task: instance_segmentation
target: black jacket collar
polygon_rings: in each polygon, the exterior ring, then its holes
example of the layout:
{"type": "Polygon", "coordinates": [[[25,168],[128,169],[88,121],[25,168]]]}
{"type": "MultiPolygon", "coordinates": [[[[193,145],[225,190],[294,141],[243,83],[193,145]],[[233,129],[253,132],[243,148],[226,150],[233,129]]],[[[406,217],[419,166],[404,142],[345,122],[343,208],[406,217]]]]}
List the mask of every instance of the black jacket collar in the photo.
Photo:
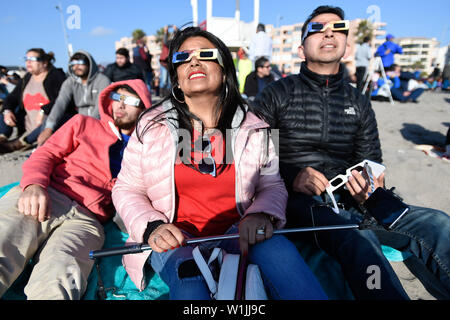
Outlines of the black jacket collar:
{"type": "Polygon", "coordinates": [[[307,83],[314,87],[320,88],[325,87],[332,88],[339,87],[343,81],[344,75],[344,65],[340,64],[338,73],[331,75],[321,75],[314,72],[308,69],[305,62],[302,62],[301,66],[300,75],[307,83]]]}

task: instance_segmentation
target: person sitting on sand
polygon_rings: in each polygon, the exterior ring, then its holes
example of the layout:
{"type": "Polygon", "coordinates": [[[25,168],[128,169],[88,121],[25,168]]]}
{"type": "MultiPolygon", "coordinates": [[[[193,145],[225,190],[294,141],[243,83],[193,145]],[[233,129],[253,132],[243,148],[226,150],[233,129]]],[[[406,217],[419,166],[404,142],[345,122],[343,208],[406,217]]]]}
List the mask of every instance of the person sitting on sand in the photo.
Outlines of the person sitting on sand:
{"type": "MultiPolygon", "coordinates": [[[[369,100],[346,82],[340,61],[348,52],[347,36],[349,28],[342,9],[328,6],[319,6],[304,23],[299,56],[305,59],[299,74],[289,76],[269,85],[255,99],[252,105],[256,113],[268,122],[272,129],[279,129],[280,161],[280,171],[289,192],[287,215],[288,227],[346,224],[363,220],[360,205],[368,199],[369,183],[361,174],[354,170],[345,185],[347,190],[341,188],[335,191],[336,200],[340,205],[339,215],[327,207],[331,200],[325,192],[330,180],[339,174],[345,173],[346,169],[366,159],[382,163],[382,155],[376,119],[369,100]]],[[[450,298],[450,218],[445,212],[410,205],[410,212],[400,220],[392,231],[378,230],[345,230],[321,232],[297,235],[301,239],[316,245],[338,261],[356,299],[401,299],[407,297],[392,268],[382,252],[380,243],[402,251],[409,251],[420,259],[445,287],[450,298]],[[383,283],[380,289],[372,290],[366,285],[367,277],[366,269],[372,265],[378,265],[383,283]]],[[[376,186],[384,187],[384,173],[375,182],[376,186]]]]}
{"type": "Polygon", "coordinates": [[[112,84],[100,93],[99,102],[101,120],[80,114],[74,116],[52,135],[45,144],[37,149],[23,165],[23,176],[19,186],[13,188],[0,199],[0,298],[33,258],[35,264],[25,290],[26,299],[53,300],[80,299],[86,290],[88,277],[95,261],[89,259],[89,250],[96,250],[102,247],[104,240],[104,234],[102,224],[109,220],[115,212],[111,197],[111,191],[121,167],[123,152],[140,113],[151,106],[151,98],[147,88],[142,80],[128,80],[112,84]]]}

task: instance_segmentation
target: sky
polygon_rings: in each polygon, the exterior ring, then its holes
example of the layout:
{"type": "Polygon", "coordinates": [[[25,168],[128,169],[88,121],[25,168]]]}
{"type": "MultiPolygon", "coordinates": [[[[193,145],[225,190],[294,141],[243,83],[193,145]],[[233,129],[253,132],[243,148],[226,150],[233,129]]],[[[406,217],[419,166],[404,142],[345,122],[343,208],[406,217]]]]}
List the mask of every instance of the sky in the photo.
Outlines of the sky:
{"type": "MultiPolygon", "coordinates": [[[[138,28],[143,29],[149,36],[165,25],[170,24],[181,26],[192,21],[191,0],[33,0],[0,0],[2,9],[0,15],[0,65],[24,65],[23,57],[28,49],[37,47],[55,53],[56,61],[55,65],[67,69],[68,57],[60,12],[54,7],[60,4],[69,41],[75,50],[84,49],[91,53],[97,62],[103,64],[113,62],[115,57],[115,42],[121,38],[131,36],[132,31],[138,28]]],[[[434,38],[441,42],[440,47],[450,44],[450,1],[446,0],[425,1],[421,0],[335,0],[331,1],[301,0],[260,0],[260,22],[277,26],[287,25],[302,22],[317,6],[327,4],[341,7],[345,11],[347,19],[365,19],[379,15],[380,21],[387,23],[386,31],[397,37],[412,36],[434,38]]],[[[233,17],[237,0],[214,0],[213,5],[213,17],[233,17]]],[[[253,0],[240,0],[241,21],[253,22],[253,0]]],[[[200,22],[206,19],[206,0],[198,0],[200,22]]]]}

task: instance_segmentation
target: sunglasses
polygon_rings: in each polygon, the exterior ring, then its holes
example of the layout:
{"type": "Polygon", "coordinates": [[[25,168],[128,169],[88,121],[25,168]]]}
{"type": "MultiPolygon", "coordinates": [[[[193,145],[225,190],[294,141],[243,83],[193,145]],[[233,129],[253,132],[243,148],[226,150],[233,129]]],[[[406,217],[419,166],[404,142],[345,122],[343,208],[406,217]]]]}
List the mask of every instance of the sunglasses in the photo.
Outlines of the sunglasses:
{"type": "Polygon", "coordinates": [[[345,174],[338,175],[328,182],[330,186],[326,188],[326,191],[333,203],[333,210],[335,213],[339,213],[339,209],[336,202],[333,192],[341,187],[347,183],[350,176],[352,176],[352,171],[355,170],[362,174],[364,169],[369,178],[371,192],[370,190],[369,195],[374,192],[374,177],[379,177],[384,170],[385,170],[385,166],[373,161],[365,160],[347,169],[345,174]]]}
{"type": "Polygon", "coordinates": [[[110,98],[115,101],[122,102],[127,105],[138,107],[141,101],[140,99],[133,97],[120,94],[116,92],[112,92],[110,95],[110,98]]]}
{"type": "Polygon", "coordinates": [[[26,57],[28,56],[24,57],[24,61],[36,61],[34,62],[38,61],[42,61],[42,59],[41,58],[32,56],[28,57],[26,57]]]}
{"type": "Polygon", "coordinates": [[[220,54],[219,53],[218,49],[214,48],[215,49],[205,49],[189,50],[178,52],[173,53],[172,63],[176,64],[190,61],[194,55],[197,59],[202,60],[217,60],[218,64],[224,67],[222,58],[220,54]]]}
{"type": "Polygon", "coordinates": [[[212,156],[211,151],[212,153],[212,148],[211,143],[209,139],[205,140],[202,140],[202,149],[204,154],[206,151],[207,157],[202,159],[202,161],[198,164],[198,168],[201,173],[204,174],[208,174],[214,177],[216,177],[217,172],[216,171],[216,164],[213,157],[212,156]]]}
{"type": "Polygon", "coordinates": [[[349,29],[349,24],[350,24],[349,20],[342,20],[340,21],[332,21],[327,23],[319,22],[312,22],[308,23],[305,33],[302,37],[302,44],[308,35],[309,36],[312,33],[321,32],[325,32],[326,29],[329,28],[333,31],[348,31],[349,29]]]}
{"type": "Polygon", "coordinates": [[[84,60],[74,60],[70,61],[69,65],[71,66],[78,65],[87,65],[86,61],[84,60]]]}

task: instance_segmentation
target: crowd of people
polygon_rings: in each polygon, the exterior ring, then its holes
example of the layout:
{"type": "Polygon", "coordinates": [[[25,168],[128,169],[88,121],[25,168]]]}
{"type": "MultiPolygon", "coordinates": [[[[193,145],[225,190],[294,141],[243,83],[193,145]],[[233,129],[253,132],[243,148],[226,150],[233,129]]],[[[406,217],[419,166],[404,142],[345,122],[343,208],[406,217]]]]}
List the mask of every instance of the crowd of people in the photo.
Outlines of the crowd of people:
{"type": "MultiPolygon", "coordinates": [[[[54,55],[33,47],[26,54],[26,74],[5,97],[0,122],[0,152],[4,153],[32,146],[38,146],[23,166],[23,175],[19,186],[13,188],[0,199],[0,298],[33,259],[33,270],[24,291],[28,299],[82,299],[94,263],[88,252],[102,248],[105,238],[103,225],[113,219],[123,225],[129,236],[127,243],[148,243],[152,250],[123,256],[123,266],[139,291],[148,286],[143,270],[152,268],[168,286],[170,299],[209,300],[211,292],[193,255],[194,245],[185,245],[188,238],[239,233],[239,239],[223,240],[200,245],[204,251],[218,248],[238,254],[258,267],[269,299],[328,299],[327,294],[299,252],[296,243],[307,243],[325,252],[338,263],[356,300],[410,299],[380,247],[386,245],[416,256],[450,295],[450,218],[445,212],[408,204],[409,212],[388,231],[372,221],[369,229],[333,230],[290,235],[273,234],[279,229],[362,223],[367,218],[364,206],[375,190],[385,188],[384,173],[374,178],[364,171],[352,170],[332,195],[327,190],[333,178],[366,159],[383,163],[377,124],[369,98],[349,82],[342,59],[348,55],[349,23],[340,7],[319,6],[305,19],[298,54],[303,60],[299,74],[279,76],[271,68],[272,43],[261,23],[249,49],[239,50],[237,62],[223,41],[211,33],[196,27],[169,30],[172,26],[165,27],[159,81],[162,99],[152,106],[151,90],[155,83],[150,54],[141,40],[133,51],[133,64],[127,49],[116,50],[116,61],[101,72],[91,54],[80,50],[70,58],[68,75],[53,65],[54,55]],[[376,265],[379,269],[382,285],[375,289],[367,285],[368,267],[376,265]],[[14,126],[18,131],[18,137],[10,141],[14,126]]],[[[395,98],[415,101],[424,89],[401,90],[401,72],[391,63],[388,73],[394,84],[391,89],[395,98]]],[[[370,59],[368,52],[360,54],[361,59],[370,59]]],[[[358,80],[365,70],[357,68],[358,80]]],[[[397,49],[386,44],[391,54],[397,49]]],[[[368,68],[362,61],[358,68],[368,68]]]]}

